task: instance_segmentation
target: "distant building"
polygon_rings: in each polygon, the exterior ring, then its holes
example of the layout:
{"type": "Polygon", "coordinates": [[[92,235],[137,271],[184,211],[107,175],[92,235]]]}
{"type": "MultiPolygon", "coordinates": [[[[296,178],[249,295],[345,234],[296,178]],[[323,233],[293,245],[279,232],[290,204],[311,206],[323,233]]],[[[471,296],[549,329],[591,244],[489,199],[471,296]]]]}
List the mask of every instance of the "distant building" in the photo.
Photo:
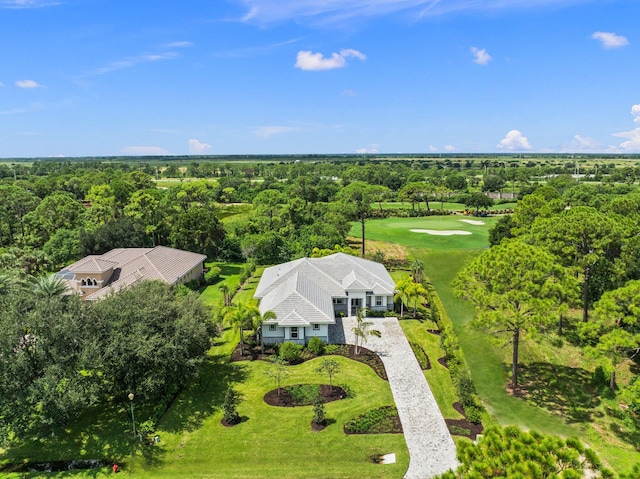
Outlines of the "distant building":
{"type": "Polygon", "coordinates": [[[79,295],[86,300],[97,300],[140,281],[149,280],[160,280],[171,286],[199,279],[203,276],[205,255],[162,246],[152,248],[126,248],[114,249],[102,255],[90,255],[57,272],[57,277],[65,281],[71,291],[79,295]]]}
{"type": "Polygon", "coordinates": [[[392,310],[395,283],[382,264],[342,253],[338,253],[322,258],[303,258],[265,269],[257,288],[254,297],[259,299],[260,312],[273,311],[277,319],[265,321],[262,327],[262,338],[265,343],[276,343],[291,341],[300,344],[306,344],[309,338],[317,336],[328,343],[328,326],[335,323],[335,316],[354,316],[358,308],[366,308],[373,311],[383,311],[392,310]]]}

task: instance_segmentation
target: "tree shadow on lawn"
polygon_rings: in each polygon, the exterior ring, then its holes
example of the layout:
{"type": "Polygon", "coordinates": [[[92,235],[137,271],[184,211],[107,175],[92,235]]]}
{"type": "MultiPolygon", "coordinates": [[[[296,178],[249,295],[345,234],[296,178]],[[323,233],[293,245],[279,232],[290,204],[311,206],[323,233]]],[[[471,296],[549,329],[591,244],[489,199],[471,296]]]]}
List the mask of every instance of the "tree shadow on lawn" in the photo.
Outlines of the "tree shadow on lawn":
{"type": "Polygon", "coordinates": [[[162,430],[169,432],[192,431],[199,428],[204,420],[221,408],[229,384],[243,382],[247,376],[246,367],[236,363],[229,363],[226,356],[212,356],[207,358],[200,368],[199,375],[196,379],[192,380],[176,399],[170,408],[161,420],[159,425],[162,430]]]}
{"type": "Polygon", "coordinates": [[[599,405],[601,401],[597,391],[591,383],[592,377],[591,373],[581,368],[574,368],[546,363],[532,363],[520,366],[520,383],[524,390],[524,397],[527,401],[562,417],[569,423],[581,423],[591,421],[594,408],[599,405]]]}
{"type": "MultiPolygon", "coordinates": [[[[13,464],[24,463],[44,463],[54,461],[102,460],[120,464],[136,450],[140,449],[148,464],[160,464],[164,449],[161,444],[149,445],[148,441],[142,444],[138,438],[134,438],[128,404],[111,402],[86,411],[77,421],[66,428],[56,429],[53,434],[44,435],[40,438],[14,444],[4,455],[0,456],[0,461],[6,461],[13,464]]],[[[83,474],[98,476],[102,474],[101,469],[97,468],[83,474]]]]}

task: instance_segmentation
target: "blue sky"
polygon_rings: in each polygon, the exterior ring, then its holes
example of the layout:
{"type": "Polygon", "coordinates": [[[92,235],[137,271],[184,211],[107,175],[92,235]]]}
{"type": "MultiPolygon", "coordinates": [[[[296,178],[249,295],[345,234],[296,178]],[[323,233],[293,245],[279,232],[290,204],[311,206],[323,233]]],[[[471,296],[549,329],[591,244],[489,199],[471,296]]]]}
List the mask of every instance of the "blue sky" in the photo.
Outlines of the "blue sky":
{"type": "Polygon", "coordinates": [[[547,152],[640,153],[640,0],[216,0],[212,1],[122,0],[0,0],[0,157],[189,154],[404,153],[547,152]]]}

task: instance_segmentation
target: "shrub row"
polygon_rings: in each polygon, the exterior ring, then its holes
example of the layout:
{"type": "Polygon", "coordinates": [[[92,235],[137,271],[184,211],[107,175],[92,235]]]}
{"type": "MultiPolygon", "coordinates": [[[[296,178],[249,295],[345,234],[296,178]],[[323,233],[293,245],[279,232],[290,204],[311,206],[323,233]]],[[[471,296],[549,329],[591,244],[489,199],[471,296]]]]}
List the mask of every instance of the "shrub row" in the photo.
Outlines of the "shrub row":
{"type": "Polygon", "coordinates": [[[409,343],[418,362],[422,370],[426,370],[431,369],[430,361],[426,353],[420,344],[413,342],[409,343]]]}
{"type": "Polygon", "coordinates": [[[245,264],[241,273],[239,277],[239,281],[240,285],[244,284],[251,276],[255,271],[256,269],[256,265],[253,261],[249,261],[249,262],[245,264]]]}
{"type": "Polygon", "coordinates": [[[387,433],[394,432],[394,420],[397,416],[397,410],[395,406],[383,406],[378,408],[372,409],[357,417],[346,422],[344,428],[345,432],[354,434],[371,433],[387,433]]]}
{"type": "Polygon", "coordinates": [[[431,319],[436,322],[440,330],[441,346],[444,352],[445,358],[449,367],[449,372],[458,396],[464,408],[466,414],[469,421],[477,424],[481,422],[481,417],[485,409],[478,395],[464,360],[463,354],[453,327],[446,314],[435,292],[429,291],[428,295],[431,312],[431,319]]]}
{"type": "Polygon", "coordinates": [[[220,278],[221,274],[221,268],[215,266],[210,268],[208,272],[205,274],[204,279],[207,285],[212,285],[218,282],[220,278]]]}

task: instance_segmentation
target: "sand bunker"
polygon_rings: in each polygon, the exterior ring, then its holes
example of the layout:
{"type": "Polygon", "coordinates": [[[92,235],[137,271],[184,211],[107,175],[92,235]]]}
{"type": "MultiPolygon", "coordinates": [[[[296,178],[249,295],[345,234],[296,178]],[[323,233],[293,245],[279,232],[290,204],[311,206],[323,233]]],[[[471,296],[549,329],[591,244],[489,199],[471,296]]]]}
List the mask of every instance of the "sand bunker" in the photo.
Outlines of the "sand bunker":
{"type": "Polygon", "coordinates": [[[416,233],[424,233],[432,235],[448,236],[453,235],[471,235],[472,233],[467,231],[459,230],[441,230],[419,229],[412,229],[409,231],[416,233]]]}
{"type": "Polygon", "coordinates": [[[461,219],[460,221],[473,225],[485,225],[485,223],[484,222],[479,220],[461,219]]]}

